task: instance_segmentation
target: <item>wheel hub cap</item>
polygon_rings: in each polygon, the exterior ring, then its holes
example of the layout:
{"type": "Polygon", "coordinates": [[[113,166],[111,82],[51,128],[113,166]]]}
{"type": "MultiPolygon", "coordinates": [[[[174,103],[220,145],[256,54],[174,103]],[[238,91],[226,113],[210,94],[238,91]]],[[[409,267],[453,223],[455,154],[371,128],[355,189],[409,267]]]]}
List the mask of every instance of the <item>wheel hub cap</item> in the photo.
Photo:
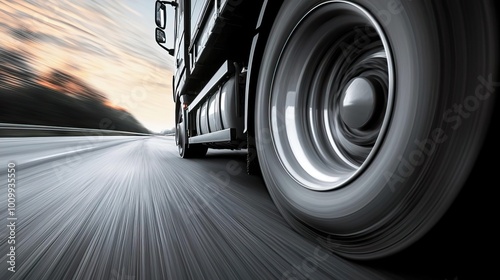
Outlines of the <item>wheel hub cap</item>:
{"type": "Polygon", "coordinates": [[[343,122],[349,127],[355,129],[359,129],[366,125],[372,118],[374,114],[376,102],[375,89],[371,82],[365,78],[356,78],[351,80],[343,94],[340,108],[340,112],[343,122]]]}

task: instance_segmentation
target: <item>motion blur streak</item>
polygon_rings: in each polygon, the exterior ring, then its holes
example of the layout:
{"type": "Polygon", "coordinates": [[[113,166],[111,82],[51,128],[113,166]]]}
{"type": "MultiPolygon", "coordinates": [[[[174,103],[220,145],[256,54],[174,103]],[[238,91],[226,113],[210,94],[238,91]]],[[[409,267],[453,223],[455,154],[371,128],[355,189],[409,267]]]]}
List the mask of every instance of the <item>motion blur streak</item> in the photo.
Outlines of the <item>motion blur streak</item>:
{"type": "MultiPolygon", "coordinates": [[[[154,0],[144,1],[129,0],[119,1],[115,0],[93,1],[0,0],[0,102],[10,97],[2,96],[4,90],[25,88],[34,84],[44,86],[74,96],[89,96],[88,91],[103,93],[107,99],[106,105],[128,111],[150,130],[159,131],[174,126],[169,111],[173,110],[171,95],[167,93],[171,87],[170,80],[164,78],[172,74],[172,59],[167,59],[165,53],[157,46],[152,31],[155,25],[152,19],[154,0]]],[[[10,122],[16,121],[16,116],[11,116],[10,122]]]]}
{"type": "MultiPolygon", "coordinates": [[[[178,158],[173,139],[166,137],[106,137],[99,142],[85,137],[41,137],[37,138],[4,138],[0,143],[1,160],[0,181],[5,182],[7,175],[7,162],[16,162],[17,195],[16,206],[18,221],[16,240],[16,273],[7,271],[7,242],[6,227],[2,226],[0,279],[232,279],[393,279],[398,277],[350,262],[329,253],[291,230],[278,212],[259,178],[246,175],[243,171],[237,177],[235,171],[244,168],[244,153],[210,151],[207,160],[185,160],[178,158]],[[228,169],[229,163],[237,163],[228,169]],[[188,169],[192,172],[182,173],[188,169]]],[[[1,187],[0,221],[7,221],[6,188],[1,187]]]]}

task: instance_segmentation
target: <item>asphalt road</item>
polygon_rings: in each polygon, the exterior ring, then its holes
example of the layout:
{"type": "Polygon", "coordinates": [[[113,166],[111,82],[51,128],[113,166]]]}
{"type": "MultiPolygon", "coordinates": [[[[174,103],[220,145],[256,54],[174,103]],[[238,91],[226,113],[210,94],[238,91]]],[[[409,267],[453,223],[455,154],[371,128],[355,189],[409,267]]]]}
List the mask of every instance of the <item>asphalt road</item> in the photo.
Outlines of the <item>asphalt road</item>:
{"type": "Polygon", "coordinates": [[[396,263],[363,263],[346,260],[322,249],[318,244],[305,239],[290,228],[282,218],[273,203],[261,178],[245,174],[245,153],[240,151],[210,151],[205,159],[185,160],[178,157],[172,137],[110,136],[96,137],[59,137],[3,138],[0,143],[1,165],[0,218],[1,224],[0,279],[192,279],[407,279],[411,276],[430,276],[421,263],[418,270],[403,269],[396,263]],[[9,161],[15,163],[15,205],[12,213],[8,211],[7,178],[9,161]],[[12,255],[11,246],[15,246],[15,272],[10,271],[12,255]],[[12,222],[16,223],[13,231],[8,225],[12,222]]]}

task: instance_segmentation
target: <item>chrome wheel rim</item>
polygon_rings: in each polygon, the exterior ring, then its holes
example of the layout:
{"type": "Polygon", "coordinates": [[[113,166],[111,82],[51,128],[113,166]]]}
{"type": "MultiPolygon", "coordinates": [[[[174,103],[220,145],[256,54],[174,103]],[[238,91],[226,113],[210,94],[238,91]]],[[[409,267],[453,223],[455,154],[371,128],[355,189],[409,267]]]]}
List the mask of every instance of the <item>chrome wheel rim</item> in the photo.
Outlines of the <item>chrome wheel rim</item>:
{"type": "Polygon", "coordinates": [[[289,36],[282,50],[276,66],[273,78],[269,108],[271,117],[270,124],[273,145],[283,167],[293,179],[306,188],[319,191],[327,191],[343,187],[360,175],[372,160],[381,144],[390,119],[394,95],[394,85],[393,62],[387,39],[381,27],[374,18],[362,6],[346,1],[328,1],[311,9],[298,23],[289,36]]]}
{"type": "Polygon", "coordinates": [[[180,109],[179,114],[179,118],[178,122],[176,126],[176,136],[175,138],[176,144],[178,148],[179,155],[183,156],[183,151],[184,149],[186,136],[185,133],[184,123],[182,115],[183,113],[182,109],[180,109]]]}

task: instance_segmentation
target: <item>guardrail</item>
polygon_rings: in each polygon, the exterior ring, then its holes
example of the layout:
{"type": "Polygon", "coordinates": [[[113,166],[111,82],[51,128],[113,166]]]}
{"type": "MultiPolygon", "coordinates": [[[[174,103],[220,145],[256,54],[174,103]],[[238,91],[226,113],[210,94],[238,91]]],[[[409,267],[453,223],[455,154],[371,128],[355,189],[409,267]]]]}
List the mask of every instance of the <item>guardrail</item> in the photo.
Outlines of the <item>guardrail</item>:
{"type": "Polygon", "coordinates": [[[139,133],[124,131],[109,130],[99,129],[77,128],[71,127],[61,127],[38,125],[16,124],[0,123],[0,137],[23,137],[46,136],[94,136],[98,135],[117,136],[127,136],[125,135],[133,136],[150,136],[150,133],[139,133]]]}

